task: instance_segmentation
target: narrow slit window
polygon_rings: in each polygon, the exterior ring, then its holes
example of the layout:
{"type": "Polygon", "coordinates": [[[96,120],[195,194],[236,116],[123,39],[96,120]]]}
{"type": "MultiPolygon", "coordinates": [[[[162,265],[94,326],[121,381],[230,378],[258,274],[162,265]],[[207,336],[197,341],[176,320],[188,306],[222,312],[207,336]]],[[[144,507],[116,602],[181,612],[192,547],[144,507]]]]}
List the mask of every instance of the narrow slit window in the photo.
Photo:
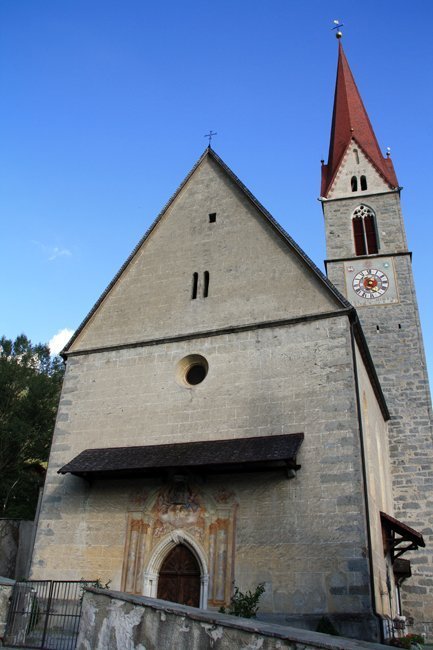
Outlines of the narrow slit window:
{"type": "Polygon", "coordinates": [[[356,176],[352,176],[351,181],[351,188],[352,192],[353,192],[357,191],[358,187],[358,183],[357,178],[356,176]]]}
{"type": "Polygon", "coordinates": [[[353,151],[356,163],[357,164],[359,164],[359,156],[358,151],[359,150],[355,149],[353,151]]]}
{"type": "Polygon", "coordinates": [[[367,180],[365,175],[363,175],[360,178],[360,182],[362,192],[363,191],[367,190],[367,180]]]}
{"type": "Polygon", "coordinates": [[[208,297],[209,289],[209,273],[210,272],[206,271],[204,273],[204,282],[203,293],[203,297],[206,298],[208,297]]]}
{"type": "Polygon", "coordinates": [[[216,213],[209,213],[209,223],[215,223],[216,221],[216,213]]]}
{"type": "Polygon", "coordinates": [[[193,272],[192,291],[192,299],[196,299],[197,298],[198,280],[198,274],[196,271],[194,274],[193,272]]]}

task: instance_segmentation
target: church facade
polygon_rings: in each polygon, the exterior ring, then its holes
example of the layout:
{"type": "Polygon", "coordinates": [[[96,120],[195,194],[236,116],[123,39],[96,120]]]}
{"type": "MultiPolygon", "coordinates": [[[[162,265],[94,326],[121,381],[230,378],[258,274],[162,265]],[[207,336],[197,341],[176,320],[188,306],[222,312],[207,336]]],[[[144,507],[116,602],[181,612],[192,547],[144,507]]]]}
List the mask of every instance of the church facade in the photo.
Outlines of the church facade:
{"type": "Polygon", "coordinates": [[[111,588],[213,609],[229,603],[234,583],[243,591],[265,583],[260,615],[268,620],[315,629],[323,615],[330,618],[342,634],[374,640],[390,635],[399,614],[411,615],[417,625],[428,627],[428,612],[433,610],[430,548],[428,479],[432,460],[428,385],[410,269],[399,204],[399,188],[389,159],[383,159],[373,146],[376,142],[341,47],[329,161],[323,168],[322,198],[328,241],[328,280],[209,146],[64,349],[66,370],[33,556],[32,578],[111,580],[111,588]],[[402,553],[411,550],[416,562],[411,569],[402,553]],[[411,408],[402,406],[403,393],[411,408]]]}

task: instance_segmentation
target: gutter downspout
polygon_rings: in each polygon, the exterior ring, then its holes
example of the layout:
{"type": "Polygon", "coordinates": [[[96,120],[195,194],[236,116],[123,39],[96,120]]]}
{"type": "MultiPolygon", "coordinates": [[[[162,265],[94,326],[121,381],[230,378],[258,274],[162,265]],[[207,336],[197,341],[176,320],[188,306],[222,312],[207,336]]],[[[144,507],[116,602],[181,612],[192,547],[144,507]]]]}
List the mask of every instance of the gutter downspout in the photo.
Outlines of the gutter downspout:
{"type": "MultiPolygon", "coordinates": [[[[350,320],[350,326],[352,353],[355,387],[359,433],[360,445],[362,464],[363,487],[365,507],[367,531],[368,554],[370,569],[369,576],[370,580],[371,600],[373,613],[379,621],[380,643],[385,641],[382,622],[383,620],[382,616],[377,612],[375,591],[373,571],[372,541],[371,537],[370,514],[369,502],[367,484],[367,477],[365,453],[364,440],[364,435],[361,411],[361,403],[359,389],[358,372],[355,348],[354,321],[353,316],[350,320]]],[[[355,320],[357,320],[356,312],[354,311],[355,320]]]]}

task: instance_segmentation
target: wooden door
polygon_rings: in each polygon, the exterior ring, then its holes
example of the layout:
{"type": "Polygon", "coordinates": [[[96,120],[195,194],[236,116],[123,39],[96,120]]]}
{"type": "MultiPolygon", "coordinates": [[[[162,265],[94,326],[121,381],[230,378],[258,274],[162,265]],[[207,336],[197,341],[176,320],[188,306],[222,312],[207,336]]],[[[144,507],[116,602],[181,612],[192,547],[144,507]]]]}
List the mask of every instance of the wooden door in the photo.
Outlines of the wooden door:
{"type": "Polygon", "coordinates": [[[165,559],[161,567],[159,575],[157,598],[192,606],[199,607],[200,603],[200,569],[197,560],[187,546],[180,544],[172,549],[165,559]]]}

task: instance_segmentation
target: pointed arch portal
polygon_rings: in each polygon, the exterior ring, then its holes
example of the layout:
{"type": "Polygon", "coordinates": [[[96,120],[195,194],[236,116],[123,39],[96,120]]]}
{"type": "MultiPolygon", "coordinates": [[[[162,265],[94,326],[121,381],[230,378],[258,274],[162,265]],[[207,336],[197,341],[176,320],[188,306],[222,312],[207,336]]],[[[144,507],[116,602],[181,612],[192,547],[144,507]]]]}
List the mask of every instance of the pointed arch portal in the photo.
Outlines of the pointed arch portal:
{"type": "Polygon", "coordinates": [[[208,595],[209,575],[204,551],[198,543],[185,531],[176,530],[162,540],[154,549],[146,570],[143,574],[143,595],[186,604],[206,609],[208,605],[208,595]],[[197,588],[198,597],[193,599],[190,590],[197,588]]]}
{"type": "Polygon", "coordinates": [[[162,564],[159,573],[157,597],[161,599],[179,603],[195,607],[199,607],[200,603],[200,589],[201,585],[199,564],[192,551],[184,544],[180,543],[170,550],[162,564]]]}

